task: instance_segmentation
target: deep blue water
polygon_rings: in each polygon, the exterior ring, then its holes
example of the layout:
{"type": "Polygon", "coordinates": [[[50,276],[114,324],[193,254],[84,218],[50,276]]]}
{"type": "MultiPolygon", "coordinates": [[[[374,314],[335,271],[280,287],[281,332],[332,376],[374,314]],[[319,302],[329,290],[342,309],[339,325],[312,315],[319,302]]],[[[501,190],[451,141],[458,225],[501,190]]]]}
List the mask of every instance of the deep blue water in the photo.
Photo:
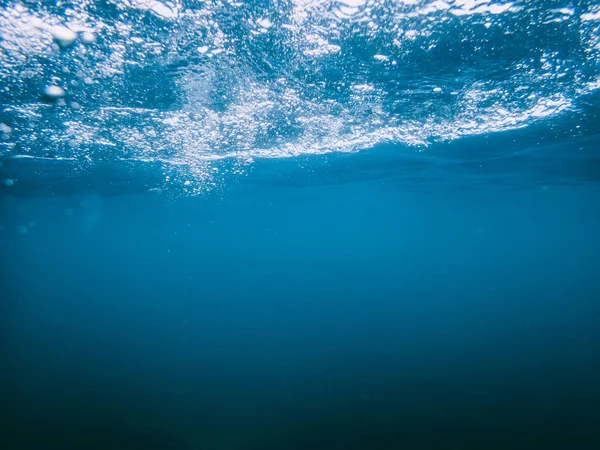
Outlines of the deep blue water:
{"type": "Polygon", "coordinates": [[[275,2],[108,0],[67,2],[0,2],[0,449],[188,450],[367,449],[599,449],[600,439],[600,8],[596,2],[543,2],[340,0],[275,2]]]}

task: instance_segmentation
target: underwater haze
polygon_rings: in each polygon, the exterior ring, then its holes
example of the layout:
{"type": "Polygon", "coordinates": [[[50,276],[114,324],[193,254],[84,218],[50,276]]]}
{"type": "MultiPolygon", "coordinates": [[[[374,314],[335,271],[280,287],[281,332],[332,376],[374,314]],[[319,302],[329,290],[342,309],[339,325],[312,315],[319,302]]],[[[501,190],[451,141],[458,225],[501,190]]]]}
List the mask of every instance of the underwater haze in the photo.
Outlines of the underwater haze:
{"type": "Polygon", "coordinates": [[[0,448],[14,450],[62,449],[123,450],[265,450],[600,449],[600,1],[414,0],[172,0],[0,1],[0,448]]]}

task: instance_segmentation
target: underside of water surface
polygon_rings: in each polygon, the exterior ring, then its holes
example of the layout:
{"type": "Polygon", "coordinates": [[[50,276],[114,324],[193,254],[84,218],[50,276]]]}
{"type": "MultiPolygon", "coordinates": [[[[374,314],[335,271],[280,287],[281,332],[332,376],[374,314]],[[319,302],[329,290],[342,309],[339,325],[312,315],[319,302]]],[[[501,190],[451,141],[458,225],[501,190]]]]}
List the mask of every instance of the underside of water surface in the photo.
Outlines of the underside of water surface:
{"type": "Polygon", "coordinates": [[[444,450],[600,450],[600,62],[600,3],[592,0],[0,0],[0,447],[9,450],[444,450]]]}
{"type": "MultiPolygon", "coordinates": [[[[503,158],[512,159],[517,152],[562,159],[551,147],[556,141],[597,135],[597,90],[600,86],[600,7],[592,2],[530,2],[378,0],[201,1],[107,0],[103,1],[9,2],[0,9],[0,142],[1,174],[17,190],[47,175],[44,185],[50,187],[65,179],[90,171],[97,175],[98,188],[120,181],[156,188],[172,188],[194,194],[222,185],[224,177],[245,174],[266,159],[290,158],[316,171],[322,165],[323,155],[387,149],[409,180],[435,179],[442,168],[481,163],[483,172],[503,158]]],[[[549,177],[547,183],[596,179],[598,174],[571,168],[570,175],[549,177]]],[[[589,149],[577,142],[568,155],[578,160],[590,158],[589,149]]],[[[508,179],[523,171],[518,161],[499,174],[508,179]]]]}

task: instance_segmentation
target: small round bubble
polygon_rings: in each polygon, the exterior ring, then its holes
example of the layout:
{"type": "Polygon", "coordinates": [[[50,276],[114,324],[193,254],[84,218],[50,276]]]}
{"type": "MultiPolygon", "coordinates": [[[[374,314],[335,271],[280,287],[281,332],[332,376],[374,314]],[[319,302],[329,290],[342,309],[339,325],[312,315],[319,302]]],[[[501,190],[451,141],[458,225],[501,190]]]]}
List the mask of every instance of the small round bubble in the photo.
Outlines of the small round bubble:
{"type": "Polygon", "coordinates": [[[96,34],[90,31],[86,31],[81,34],[81,41],[87,44],[94,43],[96,40],[96,34]]]}
{"type": "Polygon", "coordinates": [[[68,47],[73,43],[77,36],[75,32],[63,26],[54,26],[50,30],[56,42],[62,47],[68,47]]]}
{"type": "Polygon", "coordinates": [[[64,89],[56,85],[52,85],[45,87],[44,92],[45,95],[51,98],[56,99],[64,97],[65,93],[64,89]]]}

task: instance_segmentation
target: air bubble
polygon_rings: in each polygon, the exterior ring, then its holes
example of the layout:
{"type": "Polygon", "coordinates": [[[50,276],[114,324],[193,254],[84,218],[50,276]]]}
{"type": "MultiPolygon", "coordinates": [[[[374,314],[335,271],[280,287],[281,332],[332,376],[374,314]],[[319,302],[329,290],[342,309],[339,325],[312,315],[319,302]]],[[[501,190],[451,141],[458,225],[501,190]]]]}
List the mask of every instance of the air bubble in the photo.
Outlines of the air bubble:
{"type": "Polygon", "coordinates": [[[257,24],[261,27],[267,29],[272,27],[272,22],[267,18],[261,18],[257,20],[257,24]]]}
{"type": "Polygon", "coordinates": [[[81,39],[83,43],[89,44],[94,43],[96,40],[96,34],[90,31],[84,31],[81,35],[81,39]]]}
{"type": "Polygon", "coordinates": [[[437,93],[441,93],[442,91],[443,90],[439,87],[435,87],[433,90],[433,92],[437,93]]]}
{"type": "Polygon", "coordinates": [[[65,96],[65,92],[64,89],[56,85],[49,85],[51,86],[47,86],[44,90],[44,94],[48,97],[52,99],[57,99],[61,98],[65,96]]]}
{"type": "Polygon", "coordinates": [[[36,17],[32,17],[29,21],[29,25],[33,27],[42,30],[40,29],[44,29],[45,25],[42,19],[36,17]]]}
{"type": "Polygon", "coordinates": [[[0,123],[0,140],[1,140],[5,141],[10,139],[11,134],[12,130],[9,126],[3,123],[0,123]]]}
{"type": "Polygon", "coordinates": [[[54,39],[60,46],[64,48],[70,46],[74,42],[77,37],[76,33],[68,28],[59,25],[51,28],[50,31],[53,35],[54,39]]]}

